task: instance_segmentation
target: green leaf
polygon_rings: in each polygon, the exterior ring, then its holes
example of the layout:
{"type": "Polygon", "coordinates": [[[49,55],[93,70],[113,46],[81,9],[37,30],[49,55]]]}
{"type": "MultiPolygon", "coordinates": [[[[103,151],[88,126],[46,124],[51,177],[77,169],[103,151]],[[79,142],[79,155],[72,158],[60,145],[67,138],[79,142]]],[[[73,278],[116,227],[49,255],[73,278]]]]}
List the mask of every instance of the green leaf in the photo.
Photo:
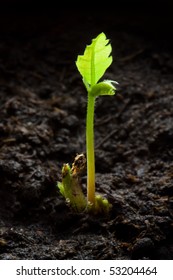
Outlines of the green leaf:
{"type": "Polygon", "coordinates": [[[111,53],[112,49],[111,45],[106,37],[106,35],[102,32],[94,39],[92,39],[92,43],[90,45],[86,46],[86,48],[83,55],[78,55],[76,63],[78,70],[83,78],[85,84],[88,83],[91,87],[94,86],[103,75],[108,67],[111,65],[113,59],[112,58],[111,53]]]}
{"type": "Polygon", "coordinates": [[[112,84],[117,84],[117,82],[110,80],[105,80],[102,82],[100,82],[95,85],[91,88],[90,94],[93,96],[98,97],[96,96],[107,95],[114,95],[115,93],[116,87],[112,84]]]}

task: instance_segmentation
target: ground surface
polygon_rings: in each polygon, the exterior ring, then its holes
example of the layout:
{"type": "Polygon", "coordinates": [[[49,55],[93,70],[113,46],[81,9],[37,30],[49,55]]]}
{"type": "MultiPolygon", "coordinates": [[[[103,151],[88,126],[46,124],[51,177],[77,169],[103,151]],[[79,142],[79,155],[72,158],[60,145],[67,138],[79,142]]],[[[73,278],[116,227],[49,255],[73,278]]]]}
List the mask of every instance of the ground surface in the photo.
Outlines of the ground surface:
{"type": "MultiPolygon", "coordinates": [[[[173,59],[168,33],[169,21],[166,17],[166,30],[158,19],[158,15],[147,25],[149,18],[136,12],[136,18],[128,13],[112,14],[104,19],[104,14],[86,15],[61,14],[48,18],[36,15],[31,21],[29,16],[17,20],[12,18],[10,23],[4,16],[5,27],[1,28],[0,55],[0,259],[173,259],[173,86],[173,59]],[[116,96],[99,98],[96,105],[95,116],[96,173],[97,191],[105,195],[114,206],[108,216],[95,217],[90,215],[73,213],[65,203],[56,186],[57,181],[61,179],[61,165],[67,162],[71,164],[76,154],[85,151],[85,129],[86,93],[75,65],[76,56],[82,52],[87,44],[102,31],[111,39],[114,61],[104,77],[119,81],[116,96]]],[[[86,174],[82,180],[84,189],[86,182],[86,174]]]]}

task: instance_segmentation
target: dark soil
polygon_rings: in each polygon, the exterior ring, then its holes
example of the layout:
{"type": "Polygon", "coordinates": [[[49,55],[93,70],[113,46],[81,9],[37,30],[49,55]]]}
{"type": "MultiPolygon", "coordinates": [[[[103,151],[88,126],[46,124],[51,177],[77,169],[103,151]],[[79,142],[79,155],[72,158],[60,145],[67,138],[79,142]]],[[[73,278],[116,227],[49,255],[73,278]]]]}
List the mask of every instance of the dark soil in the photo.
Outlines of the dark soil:
{"type": "MultiPolygon", "coordinates": [[[[0,43],[0,259],[173,259],[173,61],[171,39],[172,23],[166,13],[153,12],[121,9],[113,13],[100,11],[92,14],[66,11],[37,13],[20,15],[1,16],[0,43]],[[86,45],[102,31],[110,38],[113,49],[114,62],[103,77],[118,81],[117,94],[111,97],[100,97],[97,101],[95,112],[96,191],[106,196],[113,206],[108,216],[94,216],[84,213],[75,213],[67,206],[56,185],[61,178],[61,170],[63,163],[72,163],[77,153],[85,152],[85,122],[87,95],[80,76],[75,65],[77,55],[82,54],[86,45]]],[[[84,189],[86,184],[86,173],[82,180],[84,189]]]]}

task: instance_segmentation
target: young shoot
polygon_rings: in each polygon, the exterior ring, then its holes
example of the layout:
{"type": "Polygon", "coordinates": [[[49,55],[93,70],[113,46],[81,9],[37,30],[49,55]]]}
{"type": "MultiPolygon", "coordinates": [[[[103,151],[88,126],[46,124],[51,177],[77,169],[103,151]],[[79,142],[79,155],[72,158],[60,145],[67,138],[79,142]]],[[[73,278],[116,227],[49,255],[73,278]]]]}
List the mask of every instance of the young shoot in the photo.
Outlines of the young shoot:
{"type": "MultiPolygon", "coordinates": [[[[100,81],[100,79],[104,74],[107,69],[111,64],[113,60],[111,53],[112,49],[111,45],[105,34],[102,31],[96,38],[92,39],[91,44],[86,46],[85,50],[83,55],[78,55],[76,63],[77,68],[82,77],[82,79],[86,89],[88,97],[87,107],[86,126],[86,153],[87,175],[87,198],[85,199],[82,193],[81,186],[79,186],[79,179],[77,180],[69,166],[64,165],[62,172],[62,183],[58,183],[61,194],[63,194],[67,201],[69,201],[72,206],[75,204],[75,208],[79,210],[84,209],[84,208],[92,211],[96,213],[101,212],[108,212],[111,206],[107,199],[103,198],[99,195],[95,196],[95,162],[94,139],[94,115],[95,101],[98,96],[105,95],[114,95],[116,90],[115,85],[117,82],[110,80],[106,80],[100,81]],[[80,200],[79,196],[77,200],[78,193],[80,193],[81,198],[80,200]],[[65,181],[67,173],[69,178],[65,181]],[[66,170],[66,174],[64,176],[64,169],[66,170]],[[68,193],[70,188],[70,194],[68,193]]],[[[74,166],[75,161],[73,162],[72,170],[74,166]]]]}

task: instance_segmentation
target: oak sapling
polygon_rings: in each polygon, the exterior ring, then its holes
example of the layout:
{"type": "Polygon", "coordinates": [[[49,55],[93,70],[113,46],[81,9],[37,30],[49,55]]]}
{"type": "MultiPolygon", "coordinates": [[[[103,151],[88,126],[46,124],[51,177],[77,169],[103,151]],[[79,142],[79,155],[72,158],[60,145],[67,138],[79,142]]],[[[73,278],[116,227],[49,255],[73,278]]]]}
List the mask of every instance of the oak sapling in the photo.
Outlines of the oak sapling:
{"type": "Polygon", "coordinates": [[[83,55],[78,55],[76,63],[77,68],[82,77],[88,96],[87,108],[86,125],[86,153],[87,175],[87,199],[83,194],[80,183],[79,177],[80,171],[79,173],[80,168],[75,170],[75,160],[71,169],[68,164],[64,164],[62,171],[62,183],[58,183],[58,186],[62,195],[63,195],[73,208],[80,212],[80,211],[85,210],[92,211],[96,213],[103,212],[108,212],[111,206],[107,199],[103,198],[99,195],[95,195],[95,162],[94,139],[94,113],[95,101],[98,96],[105,95],[114,95],[116,90],[115,85],[117,82],[110,80],[104,80],[99,82],[100,79],[104,74],[107,69],[111,64],[113,60],[111,53],[112,49],[111,45],[105,35],[102,31],[96,38],[92,39],[91,44],[86,46],[85,50],[83,55]]]}

